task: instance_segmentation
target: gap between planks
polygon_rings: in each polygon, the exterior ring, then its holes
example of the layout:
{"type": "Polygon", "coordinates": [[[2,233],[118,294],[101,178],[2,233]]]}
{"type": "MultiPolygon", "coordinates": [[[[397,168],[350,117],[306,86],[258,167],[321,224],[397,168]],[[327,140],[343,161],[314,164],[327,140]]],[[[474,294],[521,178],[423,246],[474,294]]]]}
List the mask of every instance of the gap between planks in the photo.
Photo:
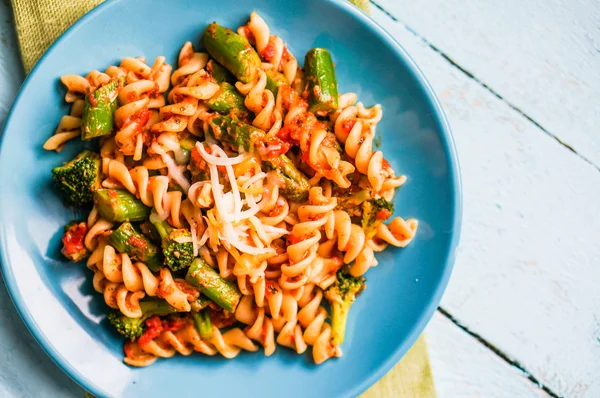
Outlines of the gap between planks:
{"type": "Polygon", "coordinates": [[[464,325],[446,310],[442,306],[438,307],[438,312],[444,316],[460,329],[472,337],[508,364],[522,372],[525,377],[550,396],[554,398],[560,398],[560,396],[547,386],[541,382],[534,376],[521,364],[516,360],[512,359],[501,350],[477,333],[471,330],[466,326],[464,325]]]}
{"type": "Polygon", "coordinates": [[[600,166],[596,164],[586,157],[577,152],[573,147],[563,141],[558,137],[545,128],[538,122],[531,117],[514,104],[507,100],[501,95],[465,68],[456,63],[453,59],[427,40],[426,38],[417,32],[404,22],[399,20],[393,15],[373,0],[370,0],[370,3],[380,10],[395,22],[401,24],[405,29],[416,37],[447,61],[451,65],[460,71],[504,103],[512,109],[524,117],[530,122],[544,133],[559,143],[559,144],[573,153],[578,157],[587,163],[593,166],[596,170],[600,171],[600,166]]]}
{"type": "MultiPolygon", "coordinates": [[[[593,166],[596,170],[600,171],[600,168],[588,159],[580,154],[573,148],[551,133],[540,124],[520,109],[505,99],[499,94],[467,70],[459,65],[448,56],[407,25],[396,18],[377,3],[371,0],[371,3],[395,22],[400,24],[409,32],[420,40],[432,50],[439,55],[455,68],[496,97],[525,118],[548,136],[556,140],[559,144],[568,149],[584,161],[593,166]]],[[[445,317],[492,352],[506,363],[522,372],[534,385],[553,398],[561,397],[549,387],[541,382],[519,362],[515,360],[477,333],[471,330],[456,319],[455,317],[442,307],[438,307],[438,311],[445,317]]]]}

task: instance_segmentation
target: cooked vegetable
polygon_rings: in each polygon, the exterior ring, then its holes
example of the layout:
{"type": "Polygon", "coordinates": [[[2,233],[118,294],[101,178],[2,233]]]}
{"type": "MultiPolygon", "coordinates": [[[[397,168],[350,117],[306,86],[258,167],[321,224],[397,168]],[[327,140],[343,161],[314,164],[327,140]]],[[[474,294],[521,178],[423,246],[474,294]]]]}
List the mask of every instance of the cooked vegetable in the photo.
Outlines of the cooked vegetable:
{"type": "MultiPolygon", "coordinates": [[[[219,116],[212,119],[209,124],[212,132],[215,137],[224,143],[229,145],[236,150],[242,150],[245,152],[254,152],[258,150],[259,145],[265,142],[266,138],[265,132],[253,126],[227,116],[219,116]]],[[[280,155],[277,157],[262,162],[267,169],[276,171],[285,183],[282,189],[282,194],[292,201],[299,201],[303,200],[307,197],[310,186],[308,180],[303,173],[298,170],[290,159],[285,155],[280,155]]]]}
{"type": "Polygon", "coordinates": [[[237,90],[234,86],[226,82],[220,83],[220,88],[215,95],[206,101],[206,105],[213,110],[225,114],[232,114],[239,118],[245,118],[248,116],[249,112],[244,103],[244,98],[237,90]]]}
{"type": "Polygon", "coordinates": [[[218,305],[229,312],[234,312],[241,298],[241,294],[235,285],[224,279],[213,269],[200,258],[196,258],[190,266],[187,274],[185,280],[196,288],[200,289],[201,293],[218,305]]]}
{"type": "Polygon", "coordinates": [[[230,29],[222,27],[218,23],[214,22],[207,27],[203,35],[204,44],[209,54],[217,61],[233,74],[236,78],[244,83],[247,83],[255,80],[261,65],[261,61],[258,55],[246,38],[237,34],[230,29]]]}
{"type": "Polygon", "coordinates": [[[207,307],[213,302],[205,296],[201,295],[200,295],[196,301],[189,303],[191,304],[191,308],[193,312],[199,312],[207,307]]]}
{"type": "Polygon", "coordinates": [[[164,300],[156,298],[149,298],[141,300],[139,303],[142,311],[142,316],[139,318],[129,318],[118,311],[114,311],[108,314],[107,318],[120,334],[133,341],[141,336],[144,332],[146,328],[145,321],[150,318],[156,316],[162,316],[178,312],[178,310],[171,306],[164,300]]]}
{"type": "Polygon", "coordinates": [[[282,194],[291,201],[296,202],[300,202],[306,200],[311,186],[308,180],[302,172],[298,170],[290,159],[286,155],[281,155],[274,159],[263,162],[263,166],[268,170],[275,170],[280,177],[284,181],[284,185],[281,189],[282,194]]]}
{"type": "Polygon", "coordinates": [[[201,311],[192,314],[194,325],[201,338],[206,339],[210,339],[212,336],[212,325],[209,308],[206,308],[201,311]]]}
{"type": "Polygon", "coordinates": [[[341,269],[336,276],[336,282],[325,291],[325,296],[329,302],[331,310],[331,321],[332,335],[331,340],[333,344],[338,345],[343,343],[344,339],[348,315],[351,307],[357,296],[366,288],[365,277],[353,277],[341,269]]]}
{"type": "Polygon", "coordinates": [[[119,88],[123,86],[125,82],[125,78],[117,78],[99,87],[92,93],[86,95],[84,105],[81,130],[81,139],[86,140],[107,135],[113,131],[114,125],[114,116],[117,106],[117,97],[119,88]]]}
{"type": "Polygon", "coordinates": [[[306,54],[304,68],[307,84],[309,111],[322,116],[334,111],[338,108],[338,95],[337,80],[332,59],[328,50],[321,48],[313,48],[306,54]]]}
{"type": "Polygon", "coordinates": [[[84,242],[85,237],[88,231],[87,224],[86,222],[73,221],[65,226],[62,239],[63,247],[61,250],[62,255],[75,262],[79,262],[85,258],[90,254],[89,250],[85,247],[84,242]]]}
{"type": "Polygon", "coordinates": [[[259,144],[263,142],[266,137],[266,133],[262,130],[234,118],[227,116],[218,116],[211,119],[209,124],[211,131],[216,138],[229,146],[233,149],[239,151],[250,152],[256,150],[259,144]]]}
{"type": "Polygon", "coordinates": [[[164,256],[164,264],[168,266],[172,271],[177,271],[188,267],[194,259],[193,250],[193,244],[191,238],[191,232],[187,229],[176,229],[170,226],[166,220],[158,220],[155,212],[151,214],[150,220],[161,238],[162,244],[162,252],[164,256]]]}
{"type": "Polygon", "coordinates": [[[93,193],[101,187],[100,176],[101,158],[98,154],[88,150],[85,150],[80,153],[72,160],[62,166],[58,166],[52,170],[53,177],[57,183],[58,188],[67,203],[78,207],[82,207],[93,202],[93,193]]]}
{"type": "Polygon", "coordinates": [[[381,198],[366,200],[362,204],[362,227],[365,232],[367,239],[371,239],[375,234],[379,225],[393,214],[394,210],[394,204],[383,198],[381,198]]]}
{"type": "Polygon", "coordinates": [[[126,190],[122,189],[101,189],[94,192],[94,200],[98,208],[100,214],[105,220],[116,222],[133,221],[142,221],[147,218],[150,213],[150,208],[146,207],[143,203],[132,194],[126,190]]]}
{"type": "Polygon", "coordinates": [[[268,70],[266,72],[267,80],[266,89],[270,90],[275,98],[277,97],[278,89],[280,85],[287,84],[287,81],[284,75],[276,71],[268,70]]]}
{"type": "Polygon", "coordinates": [[[235,83],[236,79],[232,76],[230,72],[225,69],[224,67],[214,60],[211,59],[207,64],[206,69],[215,81],[218,83],[226,82],[235,83]]]}
{"type": "Polygon", "coordinates": [[[136,231],[131,223],[127,222],[123,222],[108,238],[108,243],[121,253],[127,253],[131,258],[136,259],[146,264],[151,271],[155,272],[159,271],[163,263],[159,248],[155,245],[144,235],[136,231]]]}

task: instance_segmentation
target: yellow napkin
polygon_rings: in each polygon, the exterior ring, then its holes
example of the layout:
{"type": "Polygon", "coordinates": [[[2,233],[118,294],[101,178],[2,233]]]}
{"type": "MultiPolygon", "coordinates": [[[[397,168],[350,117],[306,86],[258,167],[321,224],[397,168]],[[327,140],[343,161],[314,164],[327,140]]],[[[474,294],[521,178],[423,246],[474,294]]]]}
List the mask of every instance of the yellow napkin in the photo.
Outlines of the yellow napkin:
{"type": "MultiPolygon", "coordinates": [[[[26,72],[29,72],[35,63],[49,46],[70,26],[83,15],[103,1],[101,0],[11,0],[15,19],[23,64],[26,72]]],[[[428,358],[426,344],[422,335],[404,358],[385,376],[365,393],[360,398],[435,398],[436,396],[428,358]]],[[[348,0],[364,11],[369,13],[369,0],[348,0]]]]}

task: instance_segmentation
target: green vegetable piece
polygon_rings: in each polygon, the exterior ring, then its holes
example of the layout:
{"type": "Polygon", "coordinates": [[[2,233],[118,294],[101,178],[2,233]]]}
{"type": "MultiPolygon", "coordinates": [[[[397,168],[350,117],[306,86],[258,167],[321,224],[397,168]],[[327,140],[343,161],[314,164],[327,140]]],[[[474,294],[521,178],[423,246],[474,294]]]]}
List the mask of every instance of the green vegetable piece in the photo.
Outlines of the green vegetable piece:
{"type": "Polygon", "coordinates": [[[156,298],[148,298],[142,300],[139,302],[142,313],[141,318],[130,318],[124,315],[119,311],[110,312],[107,317],[109,321],[116,329],[119,333],[132,341],[140,337],[146,329],[145,321],[150,318],[156,316],[163,316],[180,311],[171,306],[164,300],[156,298]]]}
{"type": "Polygon", "coordinates": [[[200,289],[201,293],[210,299],[215,303],[224,309],[230,312],[234,312],[241,298],[241,294],[235,285],[224,279],[213,269],[200,258],[196,258],[189,267],[185,280],[196,288],[200,289]]]}
{"type": "Polygon", "coordinates": [[[335,111],[338,107],[338,94],[337,81],[332,59],[328,50],[321,48],[313,48],[306,54],[304,67],[307,84],[308,95],[309,111],[321,116],[327,115],[329,113],[335,111]]]}
{"type": "Polygon", "coordinates": [[[212,336],[212,324],[209,310],[210,309],[206,308],[200,312],[193,313],[192,315],[194,323],[196,329],[202,339],[210,339],[212,336]]]}
{"type": "Polygon", "coordinates": [[[125,78],[118,78],[107,83],[99,87],[92,93],[86,95],[84,105],[81,130],[81,139],[88,140],[112,133],[114,126],[114,119],[113,117],[117,107],[117,97],[119,89],[124,86],[125,78]]]}
{"type": "Polygon", "coordinates": [[[292,202],[300,202],[305,201],[308,197],[308,193],[311,187],[309,182],[305,175],[300,171],[296,167],[288,157],[284,155],[280,155],[275,159],[263,162],[263,166],[268,170],[274,170],[283,181],[284,185],[281,189],[281,193],[292,202]]]}
{"type": "Polygon", "coordinates": [[[278,89],[280,85],[287,84],[287,80],[284,75],[276,71],[272,70],[268,70],[266,73],[267,78],[266,89],[270,90],[275,98],[277,97],[278,89]]]}
{"type": "Polygon", "coordinates": [[[388,218],[394,211],[394,206],[392,202],[390,202],[383,198],[379,198],[375,199],[372,199],[362,202],[362,227],[365,232],[366,239],[371,239],[376,233],[377,229],[382,222],[388,218]]]}
{"type": "Polygon", "coordinates": [[[224,67],[214,60],[210,60],[207,65],[206,68],[209,73],[217,83],[228,82],[233,84],[236,80],[232,74],[224,68],[224,67]]]}
{"type": "Polygon", "coordinates": [[[206,101],[206,105],[212,110],[225,114],[233,114],[239,118],[245,118],[248,116],[249,112],[244,103],[244,98],[237,90],[234,86],[226,82],[220,83],[220,88],[215,95],[206,101]]]}
{"type": "Polygon", "coordinates": [[[259,56],[250,44],[247,39],[237,34],[230,29],[222,27],[218,23],[214,22],[206,28],[203,38],[204,44],[209,54],[217,61],[233,74],[236,78],[244,83],[252,82],[257,78],[261,63],[259,56]]]}
{"type": "Polygon", "coordinates": [[[162,252],[164,256],[164,264],[168,266],[172,271],[177,271],[188,267],[194,259],[193,250],[193,244],[191,241],[191,232],[187,229],[176,229],[170,226],[166,220],[158,220],[155,211],[150,215],[150,220],[161,238],[162,244],[162,252]]]}
{"type": "Polygon", "coordinates": [[[101,159],[100,155],[89,150],[85,150],[80,153],[72,160],[61,166],[55,167],[52,171],[53,177],[57,184],[58,188],[66,202],[77,207],[82,207],[89,204],[93,201],[93,193],[101,187],[100,175],[101,159]]]}
{"type": "Polygon", "coordinates": [[[176,151],[174,152],[176,164],[180,165],[184,165],[188,164],[190,160],[191,152],[195,146],[195,145],[198,140],[195,136],[187,136],[179,140],[180,146],[181,151],[176,151]]]}
{"type": "Polygon", "coordinates": [[[94,200],[98,208],[100,214],[105,220],[116,222],[132,221],[133,222],[142,221],[148,217],[150,213],[150,208],[146,207],[143,203],[132,194],[124,189],[101,189],[94,192],[94,200]]]}
{"type": "Polygon", "coordinates": [[[205,296],[201,295],[200,295],[196,301],[189,303],[191,304],[191,308],[193,312],[199,312],[207,307],[213,302],[205,296]]]}
{"type": "Polygon", "coordinates": [[[335,346],[343,343],[344,339],[348,315],[351,307],[357,296],[363,291],[366,286],[366,281],[364,277],[354,277],[344,271],[340,270],[336,276],[336,282],[325,291],[325,296],[329,302],[331,310],[331,324],[332,334],[331,341],[335,346]]]}
{"type": "MultiPolygon", "coordinates": [[[[256,152],[259,145],[265,142],[266,138],[265,132],[253,126],[227,116],[219,116],[214,118],[210,121],[209,125],[214,136],[222,142],[231,146],[234,150],[246,152],[256,152]]],[[[310,188],[308,180],[304,174],[296,168],[292,161],[285,155],[280,155],[276,158],[263,161],[263,164],[267,170],[275,170],[284,182],[284,186],[282,189],[282,194],[292,201],[301,201],[306,199],[310,188]]]]}
{"type": "Polygon", "coordinates": [[[230,146],[233,149],[238,151],[242,148],[244,152],[250,152],[255,150],[266,138],[266,132],[253,126],[228,116],[217,116],[210,121],[209,126],[215,138],[230,146]]]}
{"type": "Polygon", "coordinates": [[[128,254],[131,258],[136,259],[146,264],[152,272],[158,272],[162,266],[163,262],[159,248],[155,245],[144,235],[136,231],[131,223],[127,222],[123,222],[108,238],[108,242],[119,252],[128,254]]]}

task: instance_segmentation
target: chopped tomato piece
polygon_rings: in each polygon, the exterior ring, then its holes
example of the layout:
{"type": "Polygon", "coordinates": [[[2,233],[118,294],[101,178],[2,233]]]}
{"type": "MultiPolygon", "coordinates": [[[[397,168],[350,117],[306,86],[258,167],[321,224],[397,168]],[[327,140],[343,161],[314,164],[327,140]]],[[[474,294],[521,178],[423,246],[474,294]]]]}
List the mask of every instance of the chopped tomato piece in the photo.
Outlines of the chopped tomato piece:
{"type": "Polygon", "coordinates": [[[87,233],[87,225],[85,222],[81,222],[81,223],[73,225],[67,230],[63,236],[62,241],[64,246],[64,250],[67,255],[72,256],[76,254],[84,249],[84,239],[87,233]]]}
{"type": "Polygon", "coordinates": [[[380,221],[386,220],[390,217],[392,213],[388,210],[386,209],[382,209],[376,213],[376,219],[380,221]]]}
{"type": "Polygon", "coordinates": [[[147,330],[140,336],[138,340],[138,344],[142,347],[146,345],[159,336],[163,329],[162,322],[158,316],[150,318],[146,321],[147,330]]]}

